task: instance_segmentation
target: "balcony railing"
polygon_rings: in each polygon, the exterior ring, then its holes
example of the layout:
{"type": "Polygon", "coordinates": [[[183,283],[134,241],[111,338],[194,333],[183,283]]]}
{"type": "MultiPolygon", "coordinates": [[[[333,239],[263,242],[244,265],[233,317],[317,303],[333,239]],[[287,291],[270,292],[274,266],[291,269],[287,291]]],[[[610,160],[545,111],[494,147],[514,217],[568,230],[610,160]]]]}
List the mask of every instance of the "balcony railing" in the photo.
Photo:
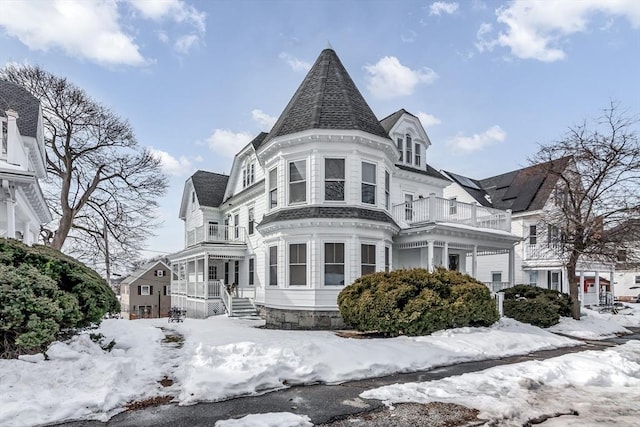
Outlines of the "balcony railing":
{"type": "Polygon", "coordinates": [[[524,260],[549,260],[562,258],[563,254],[561,245],[554,243],[539,242],[538,244],[526,244],[524,247],[524,260]]]}
{"type": "Polygon", "coordinates": [[[171,290],[172,294],[177,294],[186,295],[190,297],[197,298],[207,299],[220,297],[220,287],[224,285],[222,280],[210,280],[206,282],[187,282],[183,280],[181,281],[173,281],[171,290]]]}
{"type": "Polygon", "coordinates": [[[205,242],[210,243],[237,243],[242,244],[246,243],[246,235],[244,227],[236,226],[227,226],[210,224],[212,225],[201,226],[187,232],[186,243],[186,247],[205,242]]]}
{"type": "Polygon", "coordinates": [[[439,197],[432,195],[426,198],[418,199],[393,206],[392,213],[394,220],[403,228],[408,228],[429,222],[444,222],[468,225],[468,226],[506,231],[511,231],[511,212],[439,197]]]}

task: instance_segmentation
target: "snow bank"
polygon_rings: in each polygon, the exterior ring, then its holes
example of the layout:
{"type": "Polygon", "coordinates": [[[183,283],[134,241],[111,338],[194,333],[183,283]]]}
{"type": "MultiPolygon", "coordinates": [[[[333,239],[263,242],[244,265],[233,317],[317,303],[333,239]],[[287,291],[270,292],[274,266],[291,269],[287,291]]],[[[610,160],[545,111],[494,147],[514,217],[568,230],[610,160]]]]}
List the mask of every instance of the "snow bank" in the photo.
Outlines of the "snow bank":
{"type": "Polygon", "coordinates": [[[239,419],[234,419],[219,421],[215,422],[215,427],[313,427],[309,417],[305,415],[301,416],[296,414],[285,412],[280,412],[278,413],[251,414],[239,419]]]}

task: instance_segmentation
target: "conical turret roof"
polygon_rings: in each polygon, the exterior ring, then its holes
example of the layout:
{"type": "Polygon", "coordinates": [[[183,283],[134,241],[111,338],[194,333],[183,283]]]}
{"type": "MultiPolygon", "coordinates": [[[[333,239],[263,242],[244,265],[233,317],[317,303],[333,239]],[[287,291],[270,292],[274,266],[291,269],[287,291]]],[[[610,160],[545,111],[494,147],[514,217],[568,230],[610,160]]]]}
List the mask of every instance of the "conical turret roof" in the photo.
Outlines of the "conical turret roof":
{"type": "Polygon", "coordinates": [[[280,136],[311,129],[325,129],[360,130],[378,136],[389,137],[364,99],[333,49],[326,47],[322,52],[291,99],[269,134],[265,141],[280,136]]]}

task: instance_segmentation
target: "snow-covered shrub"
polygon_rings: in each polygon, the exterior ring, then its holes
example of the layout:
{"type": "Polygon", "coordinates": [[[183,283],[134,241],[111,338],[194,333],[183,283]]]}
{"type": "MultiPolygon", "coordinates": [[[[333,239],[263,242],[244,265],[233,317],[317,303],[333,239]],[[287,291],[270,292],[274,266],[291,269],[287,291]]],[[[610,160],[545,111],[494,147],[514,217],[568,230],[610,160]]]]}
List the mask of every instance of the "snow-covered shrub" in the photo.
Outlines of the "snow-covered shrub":
{"type": "Polygon", "coordinates": [[[0,239],[0,357],[14,357],[20,354],[40,351],[47,347],[56,337],[59,332],[88,326],[99,322],[106,313],[119,311],[119,305],[115,296],[105,281],[95,272],[76,260],[48,247],[40,246],[29,247],[18,241],[10,239],[0,239]]]}
{"type": "Polygon", "coordinates": [[[443,329],[468,326],[488,326],[498,320],[498,313],[488,288],[483,284],[469,276],[458,272],[439,269],[430,274],[425,268],[376,273],[360,277],[351,285],[342,290],[338,297],[339,310],[344,321],[358,330],[379,332],[391,336],[403,334],[410,335],[425,335],[443,329]]]}
{"type": "Polygon", "coordinates": [[[561,316],[570,317],[572,304],[569,296],[560,292],[529,285],[517,285],[517,286],[503,290],[505,296],[504,301],[504,315],[522,322],[541,327],[548,327],[557,324],[561,316]]]}

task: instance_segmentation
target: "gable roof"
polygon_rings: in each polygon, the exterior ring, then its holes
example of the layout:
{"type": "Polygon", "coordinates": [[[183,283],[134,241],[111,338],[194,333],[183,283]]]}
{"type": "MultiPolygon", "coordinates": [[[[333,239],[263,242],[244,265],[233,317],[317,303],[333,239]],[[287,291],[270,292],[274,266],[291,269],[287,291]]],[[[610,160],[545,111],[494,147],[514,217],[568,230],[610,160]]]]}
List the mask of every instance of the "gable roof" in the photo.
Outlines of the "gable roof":
{"type": "Polygon", "coordinates": [[[194,173],[191,179],[198,201],[201,206],[216,207],[220,206],[223,200],[229,176],[221,174],[199,170],[194,173]]]}
{"type": "Polygon", "coordinates": [[[391,132],[390,131],[398,121],[405,113],[417,119],[417,116],[409,112],[403,108],[380,120],[380,123],[387,133],[391,132]]]}
{"type": "Polygon", "coordinates": [[[16,111],[19,115],[17,122],[18,128],[21,135],[36,138],[37,136],[39,114],[40,112],[40,104],[39,100],[24,88],[14,83],[4,80],[0,80],[0,116],[6,116],[6,111],[11,109],[16,111]]]}
{"type": "Polygon", "coordinates": [[[480,180],[476,180],[449,172],[446,172],[454,181],[460,185],[479,203],[484,206],[488,206],[503,210],[511,209],[513,213],[538,210],[543,208],[556,185],[560,175],[568,165],[572,158],[570,155],[559,159],[541,163],[480,180]]]}
{"type": "Polygon", "coordinates": [[[261,132],[250,142],[253,146],[254,150],[257,150],[262,144],[265,140],[268,135],[269,134],[265,132],[261,132]]]}
{"type": "MultiPolygon", "coordinates": [[[[164,261],[160,260],[152,261],[146,263],[138,269],[133,271],[120,282],[121,285],[127,285],[132,283],[138,279],[157,265],[159,264],[166,269],[170,274],[171,269],[164,261]]],[[[168,273],[165,277],[170,277],[168,273]]]]}
{"type": "Polygon", "coordinates": [[[448,181],[450,180],[434,168],[427,164],[425,169],[419,169],[406,165],[398,163],[394,165],[399,169],[406,171],[418,173],[419,174],[431,176],[440,179],[448,181]]]}
{"type": "Polygon", "coordinates": [[[388,137],[387,133],[378,120],[356,86],[333,49],[328,48],[323,50],[268,135],[265,141],[284,135],[291,134],[311,129],[326,129],[359,130],[382,137],[388,137]]]}

